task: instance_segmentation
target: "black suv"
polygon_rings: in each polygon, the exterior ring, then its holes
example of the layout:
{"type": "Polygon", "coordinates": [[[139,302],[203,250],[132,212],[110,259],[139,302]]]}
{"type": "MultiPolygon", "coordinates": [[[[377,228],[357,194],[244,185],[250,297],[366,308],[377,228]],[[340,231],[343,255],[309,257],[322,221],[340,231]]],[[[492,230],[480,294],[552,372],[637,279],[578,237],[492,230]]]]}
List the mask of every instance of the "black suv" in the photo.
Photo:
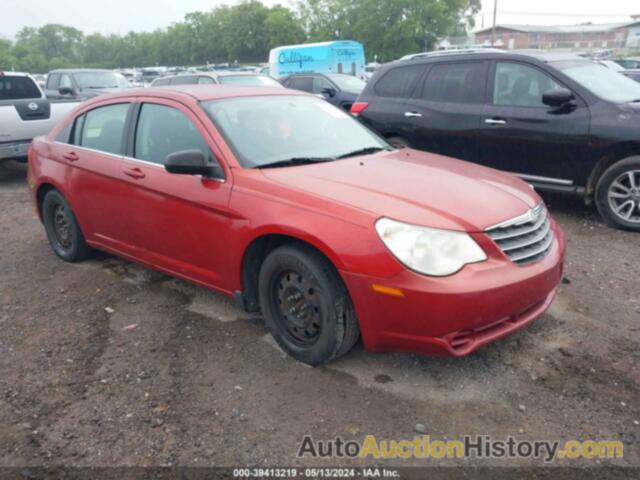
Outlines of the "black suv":
{"type": "Polygon", "coordinates": [[[282,85],[289,88],[315,94],[322,97],[332,104],[349,111],[352,105],[364,88],[366,83],[360,79],[351,75],[339,74],[302,73],[288,76],[279,80],[282,85]]]}
{"type": "Polygon", "coordinates": [[[594,201],[605,220],[614,226],[640,232],[640,84],[607,68],[580,57],[567,54],[517,53],[480,51],[451,54],[419,54],[380,67],[351,109],[354,114],[397,146],[406,146],[459,158],[514,173],[541,190],[551,190],[582,195],[588,203],[594,201]]]}

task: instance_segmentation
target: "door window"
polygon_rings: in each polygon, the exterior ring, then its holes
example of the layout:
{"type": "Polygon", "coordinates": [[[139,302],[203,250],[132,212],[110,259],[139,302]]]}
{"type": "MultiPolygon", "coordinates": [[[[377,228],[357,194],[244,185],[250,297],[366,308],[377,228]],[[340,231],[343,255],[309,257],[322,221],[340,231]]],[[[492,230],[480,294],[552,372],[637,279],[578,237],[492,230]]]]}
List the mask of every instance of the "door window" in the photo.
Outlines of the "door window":
{"type": "Polygon", "coordinates": [[[328,80],[323,77],[314,77],[313,80],[312,93],[317,94],[321,94],[323,89],[326,88],[334,88],[328,80]]]}
{"type": "Polygon", "coordinates": [[[197,84],[198,82],[198,77],[196,76],[177,76],[179,77],[175,77],[170,81],[171,85],[188,85],[197,84]]]}
{"type": "Polygon", "coordinates": [[[59,89],[60,81],[60,74],[58,73],[53,73],[48,76],[46,88],[48,90],[57,90],[59,89]]]}
{"type": "Polygon", "coordinates": [[[72,88],[72,84],[71,79],[69,75],[63,74],[60,79],[59,88],[72,88]]]}
{"type": "Polygon", "coordinates": [[[430,71],[423,87],[422,96],[424,100],[440,102],[473,104],[482,103],[483,101],[485,89],[485,65],[481,62],[464,62],[466,63],[444,64],[435,64],[430,71]]]}
{"type": "Polygon", "coordinates": [[[547,108],[542,102],[542,97],[545,92],[561,87],[551,77],[536,68],[531,67],[520,63],[508,62],[497,62],[495,71],[493,95],[493,104],[500,106],[535,107],[542,107],[547,108]]]}
{"type": "Polygon", "coordinates": [[[424,71],[424,67],[421,65],[402,67],[395,68],[388,72],[379,80],[375,86],[375,90],[377,94],[384,97],[401,98],[407,98],[411,96],[417,81],[424,71]]]}
{"type": "MultiPolygon", "coordinates": [[[[97,108],[86,113],[80,135],[80,145],[84,147],[104,152],[120,155],[123,153],[123,137],[125,122],[129,107],[129,104],[116,104],[97,108]]],[[[78,126],[76,121],[76,126],[74,134],[77,135],[78,126]]]]}
{"type": "Polygon", "coordinates": [[[205,157],[213,161],[213,157],[207,144],[193,123],[181,112],[175,108],[148,103],[142,105],[138,120],[135,142],[134,158],[158,164],[163,165],[167,156],[173,153],[188,150],[200,150],[205,157]]]}
{"type": "Polygon", "coordinates": [[[198,84],[213,84],[215,83],[213,79],[213,78],[206,76],[200,76],[198,79],[198,84]]]}
{"type": "Polygon", "coordinates": [[[294,77],[291,81],[290,88],[308,92],[311,93],[313,90],[313,77],[294,77]]]}

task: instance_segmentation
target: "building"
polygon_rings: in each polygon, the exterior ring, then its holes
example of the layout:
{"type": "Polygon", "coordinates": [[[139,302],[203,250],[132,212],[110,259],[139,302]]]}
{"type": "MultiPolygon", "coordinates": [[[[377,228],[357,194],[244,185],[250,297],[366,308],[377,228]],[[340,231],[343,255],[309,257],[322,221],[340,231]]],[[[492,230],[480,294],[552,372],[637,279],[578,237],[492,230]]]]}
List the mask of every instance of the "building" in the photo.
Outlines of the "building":
{"type": "MultiPolygon", "coordinates": [[[[494,46],[509,49],[535,49],[592,50],[633,48],[640,47],[640,15],[630,23],[595,24],[590,23],[577,25],[559,26],[518,25],[496,24],[494,46]]],[[[492,45],[493,28],[486,28],[475,33],[475,43],[487,46],[492,45]]]]}

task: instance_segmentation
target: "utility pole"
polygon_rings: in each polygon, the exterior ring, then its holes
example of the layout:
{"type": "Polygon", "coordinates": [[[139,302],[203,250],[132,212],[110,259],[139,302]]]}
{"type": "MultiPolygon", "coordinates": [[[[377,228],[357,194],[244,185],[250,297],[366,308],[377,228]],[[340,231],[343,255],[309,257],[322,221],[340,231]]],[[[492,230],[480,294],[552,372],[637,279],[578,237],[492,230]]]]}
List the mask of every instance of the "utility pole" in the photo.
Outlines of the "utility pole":
{"type": "Polygon", "coordinates": [[[492,33],[491,42],[491,46],[494,47],[495,45],[496,22],[497,13],[498,1],[499,0],[494,0],[493,20],[492,33]]]}

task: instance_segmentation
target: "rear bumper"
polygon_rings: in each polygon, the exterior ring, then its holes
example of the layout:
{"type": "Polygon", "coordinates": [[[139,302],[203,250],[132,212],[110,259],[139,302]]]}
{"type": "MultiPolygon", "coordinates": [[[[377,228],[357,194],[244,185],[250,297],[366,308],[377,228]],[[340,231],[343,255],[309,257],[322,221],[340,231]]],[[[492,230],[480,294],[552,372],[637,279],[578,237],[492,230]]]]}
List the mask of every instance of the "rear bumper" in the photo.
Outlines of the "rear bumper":
{"type": "Polygon", "coordinates": [[[0,143],[0,160],[17,159],[25,159],[27,156],[28,149],[31,143],[31,140],[23,140],[21,141],[5,143],[0,143]]]}
{"type": "Polygon", "coordinates": [[[491,259],[484,262],[467,266],[460,272],[449,277],[437,278],[420,275],[407,270],[392,278],[380,279],[341,271],[354,303],[366,349],[370,351],[409,351],[426,355],[462,356],[525,326],[544,313],[555,297],[558,284],[562,276],[565,241],[563,232],[554,224],[555,240],[547,256],[538,262],[525,266],[519,266],[507,260],[491,259]],[[393,296],[372,291],[372,284],[379,284],[400,290],[403,296],[393,296]]]}

